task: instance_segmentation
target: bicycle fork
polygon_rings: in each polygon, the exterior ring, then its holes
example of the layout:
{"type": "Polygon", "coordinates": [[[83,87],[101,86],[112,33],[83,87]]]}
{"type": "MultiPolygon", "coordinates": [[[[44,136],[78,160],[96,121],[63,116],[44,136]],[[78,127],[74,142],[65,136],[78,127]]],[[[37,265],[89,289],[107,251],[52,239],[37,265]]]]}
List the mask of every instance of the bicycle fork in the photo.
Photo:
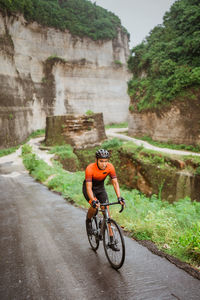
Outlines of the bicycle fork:
{"type": "Polygon", "coordinates": [[[107,208],[102,210],[104,217],[103,223],[101,227],[101,236],[103,233],[104,224],[107,224],[108,225],[109,237],[109,239],[108,237],[110,243],[113,238],[113,231],[111,227],[110,218],[110,214],[108,206],[107,208]]]}

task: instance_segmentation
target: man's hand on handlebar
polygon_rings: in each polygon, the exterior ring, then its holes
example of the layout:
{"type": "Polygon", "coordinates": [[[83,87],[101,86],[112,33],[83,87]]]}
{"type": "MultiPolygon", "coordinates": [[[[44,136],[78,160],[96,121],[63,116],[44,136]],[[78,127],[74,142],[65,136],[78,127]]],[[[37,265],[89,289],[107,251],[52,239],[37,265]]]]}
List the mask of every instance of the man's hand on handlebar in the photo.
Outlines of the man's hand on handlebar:
{"type": "Polygon", "coordinates": [[[118,197],[118,203],[122,204],[120,205],[125,205],[126,203],[125,204],[125,199],[122,197],[118,197]]]}
{"type": "Polygon", "coordinates": [[[100,206],[100,204],[98,200],[94,200],[91,202],[91,206],[94,208],[99,208],[100,206]]]}

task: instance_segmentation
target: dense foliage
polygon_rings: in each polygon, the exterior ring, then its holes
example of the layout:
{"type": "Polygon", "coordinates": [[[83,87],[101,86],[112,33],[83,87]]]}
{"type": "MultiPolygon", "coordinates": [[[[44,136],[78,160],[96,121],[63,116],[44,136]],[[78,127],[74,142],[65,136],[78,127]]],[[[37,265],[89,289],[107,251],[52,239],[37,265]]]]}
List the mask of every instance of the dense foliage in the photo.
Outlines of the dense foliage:
{"type": "Polygon", "coordinates": [[[112,39],[116,37],[118,28],[121,27],[123,31],[127,32],[125,28],[121,26],[121,23],[119,18],[111,12],[96,5],[87,0],[0,0],[0,9],[7,11],[9,13],[21,12],[27,20],[36,21],[45,26],[51,26],[62,30],[67,29],[74,35],[83,36],[88,36],[94,40],[105,39],[112,39]]]}
{"type": "Polygon", "coordinates": [[[129,94],[134,100],[130,110],[138,109],[139,110],[157,108],[163,105],[171,103],[170,101],[180,96],[181,97],[193,94],[193,98],[196,87],[200,87],[200,0],[177,0],[172,6],[169,12],[165,14],[162,25],[156,26],[142,43],[132,49],[132,55],[129,59],[128,64],[129,68],[133,73],[133,77],[129,82],[128,88],[129,94]]]}

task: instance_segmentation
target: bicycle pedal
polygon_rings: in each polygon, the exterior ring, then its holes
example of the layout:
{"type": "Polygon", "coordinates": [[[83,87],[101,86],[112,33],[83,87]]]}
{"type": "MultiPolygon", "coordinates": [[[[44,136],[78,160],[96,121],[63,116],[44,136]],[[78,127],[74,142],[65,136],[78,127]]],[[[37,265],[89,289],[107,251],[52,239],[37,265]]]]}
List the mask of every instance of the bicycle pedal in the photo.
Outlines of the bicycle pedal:
{"type": "Polygon", "coordinates": [[[120,251],[120,250],[117,246],[117,244],[113,243],[111,244],[110,244],[109,248],[113,249],[111,250],[118,252],[116,251],[120,251]]]}

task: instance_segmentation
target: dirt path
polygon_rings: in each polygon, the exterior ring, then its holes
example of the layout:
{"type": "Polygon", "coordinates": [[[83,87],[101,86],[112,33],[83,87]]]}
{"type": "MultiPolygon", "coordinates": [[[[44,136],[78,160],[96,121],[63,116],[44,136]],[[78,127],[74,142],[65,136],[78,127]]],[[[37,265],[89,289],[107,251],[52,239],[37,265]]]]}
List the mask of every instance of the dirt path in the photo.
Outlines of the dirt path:
{"type": "Polygon", "coordinates": [[[32,148],[33,152],[36,153],[39,158],[43,160],[48,164],[51,166],[52,166],[52,162],[51,160],[54,156],[54,154],[50,154],[47,150],[40,150],[41,143],[44,139],[44,137],[39,137],[37,138],[31,139],[28,143],[32,148]]]}
{"type": "Polygon", "coordinates": [[[106,135],[109,137],[118,138],[127,141],[131,141],[135,144],[139,146],[142,146],[147,149],[165,153],[169,154],[180,155],[187,155],[200,156],[200,153],[196,153],[188,151],[176,150],[171,149],[167,148],[163,148],[157,147],[152,145],[147,142],[137,139],[124,135],[123,132],[127,132],[128,128],[111,128],[106,130],[106,135]]]}
{"type": "Polygon", "coordinates": [[[168,300],[178,299],[185,300],[198,300],[200,293],[200,281],[194,278],[165,259],[154,255],[147,249],[128,237],[125,237],[126,249],[126,259],[123,267],[118,273],[110,267],[105,256],[102,245],[96,254],[90,249],[87,239],[84,225],[86,212],[69,204],[60,196],[51,192],[44,186],[34,181],[23,167],[21,160],[18,156],[19,152],[0,159],[0,254],[0,300],[22,300],[26,299],[43,300],[68,300],[99,299],[168,300]]]}

